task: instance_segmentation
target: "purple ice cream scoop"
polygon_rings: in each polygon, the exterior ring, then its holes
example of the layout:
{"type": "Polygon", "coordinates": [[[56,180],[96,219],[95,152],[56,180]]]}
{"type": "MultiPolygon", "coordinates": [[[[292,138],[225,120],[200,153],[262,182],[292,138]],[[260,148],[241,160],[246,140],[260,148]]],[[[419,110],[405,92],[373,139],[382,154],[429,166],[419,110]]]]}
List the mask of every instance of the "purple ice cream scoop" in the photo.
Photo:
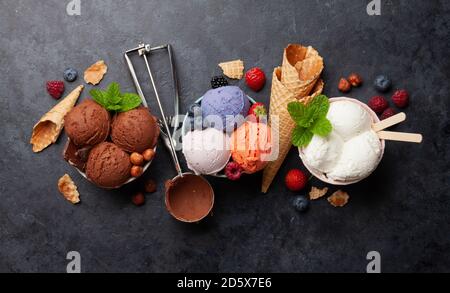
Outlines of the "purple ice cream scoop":
{"type": "Polygon", "coordinates": [[[205,93],[201,102],[201,107],[204,126],[212,127],[230,132],[241,125],[246,117],[250,107],[250,103],[249,100],[243,91],[238,86],[225,86],[219,88],[210,90],[205,93]]]}

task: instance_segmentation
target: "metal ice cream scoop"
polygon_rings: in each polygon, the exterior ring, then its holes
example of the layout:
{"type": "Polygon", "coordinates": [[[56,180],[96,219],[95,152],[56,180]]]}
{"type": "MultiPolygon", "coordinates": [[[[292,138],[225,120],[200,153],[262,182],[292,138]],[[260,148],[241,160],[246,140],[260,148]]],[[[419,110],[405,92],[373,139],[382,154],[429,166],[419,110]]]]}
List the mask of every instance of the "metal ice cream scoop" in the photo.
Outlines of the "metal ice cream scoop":
{"type": "Polygon", "coordinates": [[[175,112],[174,114],[175,120],[173,125],[178,125],[178,106],[179,102],[178,87],[175,68],[172,58],[171,45],[158,46],[153,48],[149,45],[142,44],[135,48],[127,51],[124,55],[137,91],[142,100],[143,104],[146,105],[146,100],[139,82],[133,65],[128,55],[133,52],[137,52],[144,60],[154,93],[157,101],[161,116],[161,132],[166,145],[170,148],[171,155],[177,174],[176,176],[167,182],[166,187],[165,199],[166,207],[170,214],[179,221],[191,223],[200,221],[210,213],[214,203],[214,192],[208,181],[202,177],[191,173],[183,173],[177,155],[175,145],[158,92],[150,65],[148,61],[147,55],[155,50],[166,49],[168,50],[175,90],[175,112]]]}

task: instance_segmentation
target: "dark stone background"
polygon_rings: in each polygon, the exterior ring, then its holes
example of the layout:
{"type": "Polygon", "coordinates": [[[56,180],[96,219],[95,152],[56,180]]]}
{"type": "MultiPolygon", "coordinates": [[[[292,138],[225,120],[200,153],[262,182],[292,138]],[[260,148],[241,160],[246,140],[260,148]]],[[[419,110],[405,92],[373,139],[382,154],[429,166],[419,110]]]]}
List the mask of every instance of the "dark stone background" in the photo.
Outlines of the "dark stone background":
{"type": "MultiPolygon", "coordinates": [[[[449,20],[450,6],[448,1],[382,1],[382,15],[370,17],[366,14],[366,1],[149,1],[139,0],[119,1],[81,0],[82,16],[67,16],[65,7],[69,0],[13,1],[0,0],[0,148],[2,152],[0,178],[0,272],[65,272],[67,251],[75,250],[81,252],[83,272],[365,272],[366,254],[372,250],[381,252],[383,272],[421,272],[450,271],[449,133],[449,20]],[[115,191],[102,191],[84,180],[61,157],[65,136],[41,154],[33,154],[29,142],[32,126],[56,102],[45,93],[45,80],[62,79],[62,70],[71,65],[82,73],[86,67],[102,58],[110,67],[101,87],[118,80],[127,91],[134,90],[122,56],[123,50],[136,46],[142,39],[153,44],[171,43],[174,47],[182,95],[182,110],[209,88],[210,77],[219,72],[218,62],[242,57],[247,68],[260,65],[270,77],[273,67],[281,63],[282,49],[291,42],[314,45],[325,59],[326,95],[336,96],[338,79],[355,70],[368,82],[348,95],[366,102],[375,92],[370,82],[377,74],[384,73],[392,77],[395,88],[407,88],[411,94],[411,105],[406,110],[408,120],[395,130],[424,133],[424,142],[420,145],[389,142],[382,163],[369,179],[344,189],[351,195],[350,204],[340,209],[331,207],[325,199],[313,203],[308,214],[298,214],[291,206],[293,194],[286,190],[282,178],[288,169],[302,166],[296,152],[292,150],[268,194],[260,194],[260,175],[248,176],[236,183],[210,178],[217,194],[214,215],[200,224],[188,225],[177,222],[166,212],[163,201],[163,182],[174,175],[167,152],[161,147],[146,177],[154,177],[158,182],[158,192],[147,196],[147,204],[139,209],[130,203],[130,196],[137,184],[115,191]],[[57,179],[67,172],[75,179],[81,194],[82,204],[73,206],[62,198],[57,189],[57,179]]],[[[169,106],[172,97],[165,55],[152,57],[164,100],[169,106]]],[[[251,94],[259,100],[268,102],[270,82],[261,93],[251,94]]],[[[154,107],[153,96],[147,83],[144,91],[154,107]]],[[[83,79],[67,85],[67,93],[83,79]]],[[[87,98],[88,85],[81,98],[87,98]]],[[[311,184],[321,185],[316,179],[311,184]]]]}

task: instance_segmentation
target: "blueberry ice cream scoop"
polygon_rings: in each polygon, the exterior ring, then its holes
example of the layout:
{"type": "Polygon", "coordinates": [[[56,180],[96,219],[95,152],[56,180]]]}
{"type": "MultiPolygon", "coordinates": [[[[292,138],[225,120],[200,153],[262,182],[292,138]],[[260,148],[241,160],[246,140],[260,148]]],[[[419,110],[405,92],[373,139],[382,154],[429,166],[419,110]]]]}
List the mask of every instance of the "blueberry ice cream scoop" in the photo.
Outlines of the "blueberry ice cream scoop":
{"type": "Polygon", "coordinates": [[[206,92],[201,103],[202,116],[204,121],[204,124],[215,128],[225,130],[228,132],[232,131],[243,123],[250,107],[250,103],[244,92],[238,86],[226,86],[210,90],[206,92]]]}

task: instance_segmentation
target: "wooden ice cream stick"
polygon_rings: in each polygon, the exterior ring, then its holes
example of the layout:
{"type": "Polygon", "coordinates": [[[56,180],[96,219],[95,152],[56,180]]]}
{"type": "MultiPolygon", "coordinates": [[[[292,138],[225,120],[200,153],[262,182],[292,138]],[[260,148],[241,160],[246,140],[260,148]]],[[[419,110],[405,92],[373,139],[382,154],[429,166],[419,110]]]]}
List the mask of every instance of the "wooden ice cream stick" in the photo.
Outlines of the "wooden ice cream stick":
{"type": "Polygon", "coordinates": [[[395,115],[381,121],[372,125],[372,129],[376,132],[378,132],[394,125],[404,121],[406,118],[406,114],[402,112],[395,115]]]}
{"type": "Polygon", "coordinates": [[[417,143],[421,143],[422,141],[422,136],[421,134],[413,133],[393,132],[389,131],[380,131],[376,133],[380,139],[390,140],[397,141],[408,142],[417,143]]]}

